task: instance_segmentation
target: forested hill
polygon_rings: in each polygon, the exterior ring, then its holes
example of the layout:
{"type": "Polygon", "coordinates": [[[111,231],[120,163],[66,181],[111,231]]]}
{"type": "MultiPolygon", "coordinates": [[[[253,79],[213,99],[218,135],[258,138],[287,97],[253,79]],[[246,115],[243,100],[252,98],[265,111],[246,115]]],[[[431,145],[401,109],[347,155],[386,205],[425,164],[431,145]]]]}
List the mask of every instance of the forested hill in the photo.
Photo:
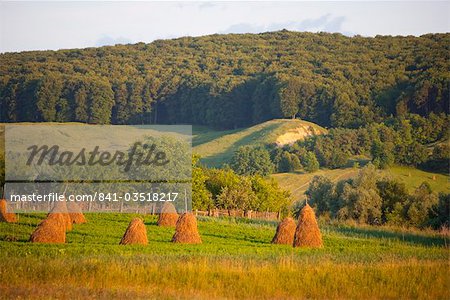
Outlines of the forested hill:
{"type": "Polygon", "coordinates": [[[449,112],[449,60],[450,34],[431,34],[418,37],[401,37],[379,36],[373,38],[347,37],[340,34],[291,32],[283,31],[258,34],[230,34],[156,41],[149,44],[120,45],[96,48],[0,54],[0,122],[29,121],[76,121],[92,123],[130,124],[135,123],[184,123],[201,124],[224,128],[242,127],[275,118],[296,116],[325,126],[342,127],[357,127],[373,121],[379,121],[390,115],[399,115],[411,112],[421,114],[449,112]]]}

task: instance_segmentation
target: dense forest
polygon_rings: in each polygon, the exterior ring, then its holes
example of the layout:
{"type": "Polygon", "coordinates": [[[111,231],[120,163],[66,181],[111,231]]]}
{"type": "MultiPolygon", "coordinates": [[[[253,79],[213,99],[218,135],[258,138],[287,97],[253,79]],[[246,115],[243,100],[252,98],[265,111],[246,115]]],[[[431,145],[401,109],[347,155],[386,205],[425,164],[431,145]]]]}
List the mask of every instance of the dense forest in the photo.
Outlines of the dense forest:
{"type": "Polygon", "coordinates": [[[0,122],[36,121],[74,121],[99,124],[186,123],[207,125],[219,128],[243,127],[274,118],[297,117],[328,127],[359,128],[367,124],[379,122],[390,116],[400,116],[412,113],[424,116],[449,112],[449,58],[450,34],[430,34],[419,37],[402,37],[380,36],[369,38],[359,36],[347,37],[340,34],[291,32],[283,31],[258,34],[236,34],[187,37],[170,40],[158,40],[148,44],[120,45],[95,48],[0,54],[0,122]]]}

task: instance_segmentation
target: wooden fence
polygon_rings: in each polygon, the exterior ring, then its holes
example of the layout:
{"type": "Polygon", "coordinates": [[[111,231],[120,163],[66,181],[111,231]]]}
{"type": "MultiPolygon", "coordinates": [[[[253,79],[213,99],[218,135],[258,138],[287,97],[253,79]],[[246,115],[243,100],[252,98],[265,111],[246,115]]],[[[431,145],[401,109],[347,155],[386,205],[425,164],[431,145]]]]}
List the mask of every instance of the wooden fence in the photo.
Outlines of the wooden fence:
{"type": "Polygon", "coordinates": [[[236,217],[241,217],[250,219],[273,220],[280,220],[280,213],[276,212],[262,212],[254,211],[232,210],[228,210],[214,209],[209,211],[204,211],[194,210],[193,213],[197,216],[204,216],[219,217],[223,216],[236,217]]]}

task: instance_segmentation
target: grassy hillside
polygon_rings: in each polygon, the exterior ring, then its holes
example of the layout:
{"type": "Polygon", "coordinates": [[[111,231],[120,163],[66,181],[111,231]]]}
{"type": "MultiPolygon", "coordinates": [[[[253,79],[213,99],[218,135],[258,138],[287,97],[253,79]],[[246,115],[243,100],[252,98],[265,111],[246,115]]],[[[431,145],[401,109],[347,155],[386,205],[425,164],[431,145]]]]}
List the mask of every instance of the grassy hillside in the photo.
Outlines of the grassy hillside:
{"type": "Polygon", "coordinates": [[[344,168],[342,169],[326,170],[323,169],[313,173],[284,173],[274,174],[270,176],[273,178],[279,183],[280,187],[291,192],[292,198],[294,201],[306,199],[304,193],[308,188],[309,184],[313,177],[321,175],[330,178],[334,182],[341,180],[350,178],[356,176],[359,170],[354,168],[344,168]]]}
{"type": "Polygon", "coordinates": [[[149,241],[148,246],[122,246],[118,244],[133,214],[100,214],[86,214],[89,223],[75,226],[73,231],[67,234],[67,244],[29,244],[27,239],[43,215],[21,215],[19,224],[0,223],[0,298],[24,297],[29,298],[104,298],[194,298],[198,299],[231,298],[271,299],[276,298],[401,298],[442,299],[450,297],[450,290],[447,241],[440,235],[421,232],[396,232],[381,227],[377,228],[321,225],[325,246],[321,249],[301,249],[269,244],[275,231],[275,223],[245,220],[202,218],[199,223],[199,230],[203,240],[202,245],[186,245],[172,244],[170,240],[174,229],[156,227],[156,217],[144,215],[149,241]]]}
{"type": "Polygon", "coordinates": [[[248,128],[225,131],[216,131],[203,127],[193,126],[193,152],[202,156],[202,162],[209,167],[219,167],[225,163],[229,163],[234,152],[240,147],[245,145],[254,146],[261,146],[274,143],[285,144],[293,142],[304,137],[309,134],[316,134],[325,133],[327,130],[311,122],[299,120],[281,119],[276,119],[259,124],[248,128]]]}
{"type": "Polygon", "coordinates": [[[397,179],[405,183],[406,186],[409,191],[412,192],[419,187],[421,183],[425,181],[429,183],[431,187],[434,192],[439,192],[450,193],[450,177],[447,175],[429,172],[410,167],[395,166],[385,171],[386,174],[392,176],[397,179]]]}
{"type": "MultiPolygon", "coordinates": [[[[294,201],[306,199],[304,193],[307,189],[310,182],[314,176],[319,175],[325,176],[329,178],[334,182],[356,176],[360,169],[351,168],[333,169],[332,170],[322,169],[314,173],[308,173],[304,174],[296,173],[283,173],[271,175],[279,184],[282,188],[291,192],[294,201]]],[[[450,193],[450,186],[449,181],[450,177],[446,175],[423,171],[415,168],[399,166],[395,166],[385,170],[380,170],[379,172],[386,176],[390,176],[404,183],[409,193],[411,193],[421,185],[424,181],[429,183],[433,191],[437,193],[441,192],[450,193]]]]}

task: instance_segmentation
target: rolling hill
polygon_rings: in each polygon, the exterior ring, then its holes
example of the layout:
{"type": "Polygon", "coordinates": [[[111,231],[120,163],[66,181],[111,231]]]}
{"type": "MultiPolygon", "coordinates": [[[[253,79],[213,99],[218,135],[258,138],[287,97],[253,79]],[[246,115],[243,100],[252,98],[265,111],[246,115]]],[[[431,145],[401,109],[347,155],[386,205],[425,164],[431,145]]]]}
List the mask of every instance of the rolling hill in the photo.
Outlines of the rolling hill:
{"type": "Polygon", "coordinates": [[[229,163],[235,151],[242,146],[263,146],[269,144],[275,144],[280,145],[293,143],[297,140],[300,140],[309,135],[326,133],[326,129],[316,124],[301,120],[275,119],[247,128],[234,130],[220,131],[211,130],[206,127],[198,126],[193,126],[193,153],[199,154],[202,158],[201,162],[210,167],[220,167],[225,163],[229,163]]]}

